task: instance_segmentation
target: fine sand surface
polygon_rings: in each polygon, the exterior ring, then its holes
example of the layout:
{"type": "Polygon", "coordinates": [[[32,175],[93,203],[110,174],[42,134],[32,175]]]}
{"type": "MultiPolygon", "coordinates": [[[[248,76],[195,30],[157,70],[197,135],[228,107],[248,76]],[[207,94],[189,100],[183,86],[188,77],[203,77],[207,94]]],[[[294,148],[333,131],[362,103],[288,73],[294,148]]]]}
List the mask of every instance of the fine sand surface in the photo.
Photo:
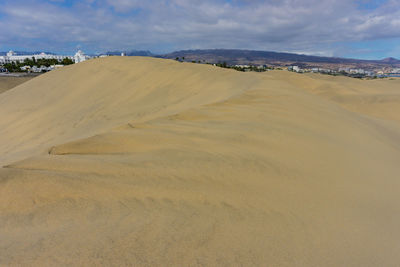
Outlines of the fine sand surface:
{"type": "Polygon", "coordinates": [[[17,86],[35,77],[36,76],[25,76],[21,77],[9,76],[0,76],[0,94],[17,86]]]}
{"type": "Polygon", "coordinates": [[[5,167],[0,169],[0,266],[350,266],[399,266],[400,256],[400,80],[365,80],[317,75],[304,75],[281,71],[262,73],[244,73],[209,66],[151,58],[110,57],[88,61],[47,73],[0,95],[0,165],[5,167]]]}

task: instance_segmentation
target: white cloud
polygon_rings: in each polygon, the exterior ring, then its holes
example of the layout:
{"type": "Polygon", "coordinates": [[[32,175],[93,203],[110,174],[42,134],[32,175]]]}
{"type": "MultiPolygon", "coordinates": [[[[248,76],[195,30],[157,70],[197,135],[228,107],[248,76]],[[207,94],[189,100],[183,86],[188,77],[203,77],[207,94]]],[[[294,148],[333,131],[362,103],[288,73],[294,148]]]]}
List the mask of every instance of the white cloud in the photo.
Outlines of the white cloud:
{"type": "Polygon", "coordinates": [[[23,45],[46,49],[55,48],[66,50],[66,44],[81,44],[99,51],[111,49],[151,49],[162,52],[173,49],[204,48],[237,48],[288,51],[302,51],[306,53],[332,54],[332,45],[338,43],[400,37],[399,19],[400,15],[400,2],[393,0],[387,1],[385,5],[373,10],[361,10],[355,2],[344,0],[333,1],[329,0],[271,0],[267,1],[257,0],[233,0],[229,2],[220,0],[149,0],[145,1],[133,0],[95,0],[77,1],[73,7],[62,7],[62,0],[50,0],[46,2],[35,0],[26,1],[18,0],[4,0],[5,2],[0,13],[0,27],[5,30],[0,36],[0,41],[9,45],[15,44],[19,46],[23,45]]]}

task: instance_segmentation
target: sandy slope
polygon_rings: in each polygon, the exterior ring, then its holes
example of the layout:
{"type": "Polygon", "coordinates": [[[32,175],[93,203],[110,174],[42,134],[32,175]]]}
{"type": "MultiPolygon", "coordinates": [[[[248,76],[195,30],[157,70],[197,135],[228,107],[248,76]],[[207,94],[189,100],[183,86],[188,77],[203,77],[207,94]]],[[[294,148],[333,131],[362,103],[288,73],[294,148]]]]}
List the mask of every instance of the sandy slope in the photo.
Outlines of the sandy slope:
{"type": "Polygon", "coordinates": [[[9,76],[0,76],[0,94],[17,86],[33,78],[33,76],[15,77],[9,76]]]}
{"type": "Polygon", "coordinates": [[[368,81],[316,75],[302,75],[285,72],[243,73],[206,66],[154,59],[117,57],[87,62],[46,74],[0,96],[0,162],[7,167],[0,170],[0,265],[26,265],[49,266],[60,265],[215,266],[396,266],[400,260],[398,252],[400,248],[400,172],[399,81],[368,81]]]}

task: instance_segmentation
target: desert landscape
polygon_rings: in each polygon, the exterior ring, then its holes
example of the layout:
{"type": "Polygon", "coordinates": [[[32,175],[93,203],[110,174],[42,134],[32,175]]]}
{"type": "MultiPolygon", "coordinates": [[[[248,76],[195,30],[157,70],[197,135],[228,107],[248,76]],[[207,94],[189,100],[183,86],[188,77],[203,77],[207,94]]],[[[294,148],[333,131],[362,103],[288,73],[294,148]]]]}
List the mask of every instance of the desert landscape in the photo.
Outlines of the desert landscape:
{"type": "Polygon", "coordinates": [[[52,71],[30,80],[0,94],[0,266],[398,266],[400,243],[400,79],[364,80],[315,74],[301,74],[277,70],[263,73],[241,72],[202,64],[182,63],[173,60],[139,57],[109,57],[93,59],[52,71]]]}
{"type": "Polygon", "coordinates": [[[12,76],[4,75],[5,76],[0,76],[0,94],[17,86],[35,77],[36,76],[24,76],[20,77],[16,76],[12,76]]]}

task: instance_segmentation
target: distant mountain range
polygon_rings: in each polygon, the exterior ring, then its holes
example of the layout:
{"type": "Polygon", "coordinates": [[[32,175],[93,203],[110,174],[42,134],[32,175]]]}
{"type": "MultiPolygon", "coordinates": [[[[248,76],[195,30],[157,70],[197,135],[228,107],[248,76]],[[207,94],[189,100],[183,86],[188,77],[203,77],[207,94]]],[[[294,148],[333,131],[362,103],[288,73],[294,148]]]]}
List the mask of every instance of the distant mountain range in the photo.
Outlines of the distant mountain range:
{"type": "Polygon", "coordinates": [[[388,58],[381,60],[366,60],[343,58],[314,56],[299,54],[264,51],[224,49],[211,49],[207,50],[188,50],[178,51],[159,56],[159,57],[173,59],[180,58],[181,60],[184,56],[184,61],[196,61],[212,63],[220,63],[225,62],[230,65],[237,64],[259,64],[282,65],[290,65],[295,64],[301,66],[329,67],[336,66],[343,66],[371,68],[382,67],[400,67],[400,60],[393,58],[388,58]]]}
{"type": "Polygon", "coordinates": [[[110,55],[121,55],[121,53],[125,53],[126,56],[155,56],[154,54],[149,51],[132,50],[130,51],[109,51],[103,54],[110,55]]]}
{"type": "MultiPolygon", "coordinates": [[[[369,69],[373,69],[389,67],[400,67],[400,60],[393,58],[387,58],[380,60],[365,60],[334,57],[326,57],[289,53],[265,51],[243,50],[231,49],[208,49],[204,50],[187,50],[177,51],[162,55],[156,55],[149,51],[134,50],[128,51],[109,51],[101,54],[114,55],[120,55],[124,52],[126,56],[145,56],[172,59],[178,58],[185,61],[193,61],[205,63],[221,63],[225,62],[230,65],[243,64],[284,66],[285,65],[298,65],[301,67],[325,67],[329,68],[348,67],[352,67],[369,69]]],[[[41,51],[34,52],[16,51],[16,54],[23,55],[35,53],[37,54],[41,51]]],[[[0,55],[5,55],[7,52],[0,52],[0,55]]],[[[44,52],[48,54],[55,54],[48,52],[44,52]]]]}

